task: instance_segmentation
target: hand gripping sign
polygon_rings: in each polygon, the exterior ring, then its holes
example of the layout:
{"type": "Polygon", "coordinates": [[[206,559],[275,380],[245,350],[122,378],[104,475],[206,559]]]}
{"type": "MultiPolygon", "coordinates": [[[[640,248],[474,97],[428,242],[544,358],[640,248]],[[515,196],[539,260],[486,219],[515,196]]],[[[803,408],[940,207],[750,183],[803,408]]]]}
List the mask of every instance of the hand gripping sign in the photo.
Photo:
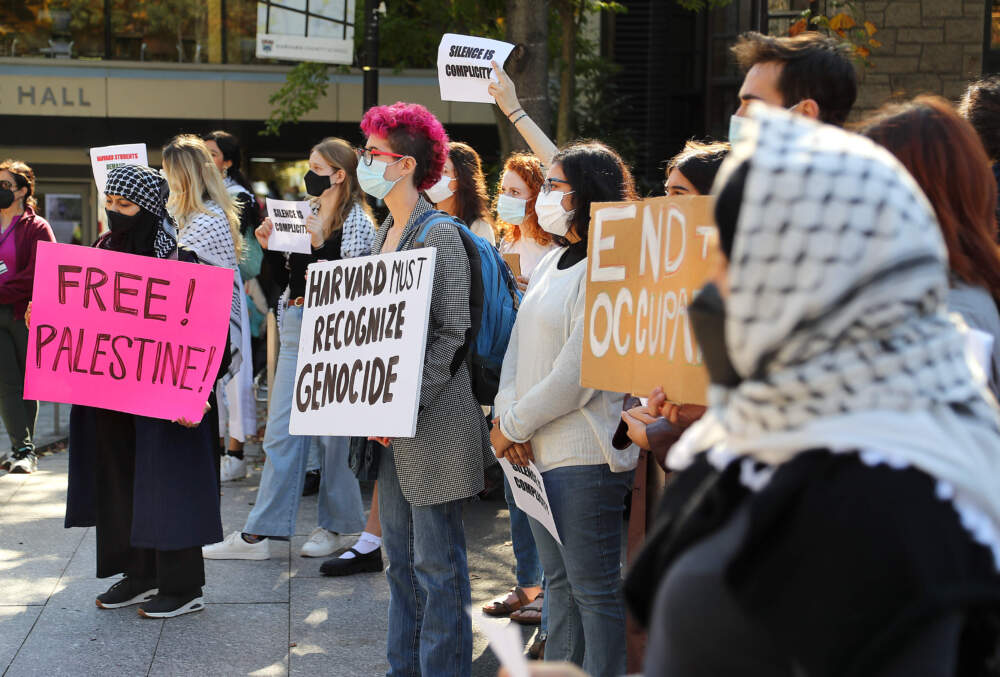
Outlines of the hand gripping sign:
{"type": "Polygon", "coordinates": [[[317,435],[411,437],[416,433],[436,252],[432,247],[417,250],[312,264],[308,268],[302,324],[289,429],[293,435],[317,435]]]}
{"type": "Polygon", "coordinates": [[[168,420],[183,418],[200,422],[227,346],[233,271],[228,269],[119,253],[89,247],[41,242],[37,250],[24,389],[25,398],[85,405],[168,420]]]}
{"type": "Polygon", "coordinates": [[[663,197],[631,202],[592,204],[588,246],[585,332],[580,384],[588,387],[646,395],[656,386],[662,386],[671,402],[706,404],[708,377],[686,310],[694,295],[703,285],[721,253],[718,249],[718,236],[713,217],[713,198],[705,196],[663,197]]]}

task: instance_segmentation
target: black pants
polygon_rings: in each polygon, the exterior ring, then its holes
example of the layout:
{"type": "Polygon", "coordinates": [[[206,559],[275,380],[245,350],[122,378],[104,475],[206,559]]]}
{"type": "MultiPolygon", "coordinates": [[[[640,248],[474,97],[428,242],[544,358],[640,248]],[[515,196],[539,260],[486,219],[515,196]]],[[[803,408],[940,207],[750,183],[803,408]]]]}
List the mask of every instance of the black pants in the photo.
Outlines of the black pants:
{"type": "Polygon", "coordinates": [[[12,305],[0,305],[0,415],[10,438],[11,450],[34,449],[33,436],[38,410],[38,402],[31,400],[24,400],[23,391],[28,334],[27,328],[23,320],[15,319],[12,305]]]}
{"type": "Polygon", "coordinates": [[[122,573],[131,578],[155,582],[161,593],[175,595],[196,592],[204,583],[204,564],[200,546],[175,550],[158,550],[132,547],[130,540],[132,528],[135,464],[135,424],[133,415],[102,410],[96,412],[97,486],[97,577],[102,578],[122,573]]]}

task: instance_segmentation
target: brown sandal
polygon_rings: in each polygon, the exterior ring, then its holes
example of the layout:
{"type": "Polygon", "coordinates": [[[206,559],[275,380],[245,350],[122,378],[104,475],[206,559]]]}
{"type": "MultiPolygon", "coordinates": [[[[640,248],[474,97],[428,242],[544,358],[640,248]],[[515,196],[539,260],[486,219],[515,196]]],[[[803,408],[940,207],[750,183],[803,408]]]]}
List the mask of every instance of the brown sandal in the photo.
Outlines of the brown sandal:
{"type": "Polygon", "coordinates": [[[515,586],[505,598],[501,600],[496,600],[481,608],[484,614],[495,617],[501,617],[508,616],[512,613],[528,605],[531,601],[519,586],[515,586]],[[515,595],[516,601],[512,603],[507,601],[511,594],[515,595]]]}
{"type": "Polygon", "coordinates": [[[540,593],[530,604],[525,605],[519,610],[510,614],[511,620],[522,625],[540,625],[541,621],[543,605],[543,597],[544,593],[540,593]]]}

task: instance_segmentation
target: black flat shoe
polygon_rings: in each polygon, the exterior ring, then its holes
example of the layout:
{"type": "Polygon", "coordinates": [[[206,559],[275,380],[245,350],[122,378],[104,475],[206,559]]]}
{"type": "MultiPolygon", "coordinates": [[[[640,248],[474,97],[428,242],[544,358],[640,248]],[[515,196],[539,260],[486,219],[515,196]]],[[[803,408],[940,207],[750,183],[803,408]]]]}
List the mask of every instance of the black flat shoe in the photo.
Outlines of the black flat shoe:
{"type": "Polygon", "coordinates": [[[321,474],[319,470],[314,470],[312,471],[307,471],[305,476],[302,496],[304,497],[318,494],[320,484],[321,474]]]}
{"type": "Polygon", "coordinates": [[[380,548],[366,554],[362,554],[350,547],[348,551],[353,552],[356,557],[348,559],[337,557],[324,561],[320,568],[320,572],[325,576],[337,577],[353,575],[359,573],[367,573],[380,572],[384,569],[380,548]]]}

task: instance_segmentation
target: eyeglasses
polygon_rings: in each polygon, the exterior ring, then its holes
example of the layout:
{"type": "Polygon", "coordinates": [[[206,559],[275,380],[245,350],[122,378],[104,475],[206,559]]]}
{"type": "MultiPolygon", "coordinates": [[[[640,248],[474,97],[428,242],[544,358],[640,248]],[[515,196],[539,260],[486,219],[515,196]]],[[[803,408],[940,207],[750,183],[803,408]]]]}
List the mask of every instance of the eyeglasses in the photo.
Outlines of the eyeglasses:
{"type": "Polygon", "coordinates": [[[374,156],[380,156],[399,158],[403,158],[408,156],[404,155],[382,151],[372,148],[356,148],[355,151],[360,161],[364,163],[367,166],[371,166],[374,156]]]}
{"type": "MultiPolygon", "coordinates": [[[[555,188],[556,184],[563,184],[570,186],[570,182],[566,180],[554,178],[548,178],[543,183],[540,190],[544,194],[548,194],[555,188]]],[[[562,191],[567,193],[571,193],[574,191],[562,191]]]]}

